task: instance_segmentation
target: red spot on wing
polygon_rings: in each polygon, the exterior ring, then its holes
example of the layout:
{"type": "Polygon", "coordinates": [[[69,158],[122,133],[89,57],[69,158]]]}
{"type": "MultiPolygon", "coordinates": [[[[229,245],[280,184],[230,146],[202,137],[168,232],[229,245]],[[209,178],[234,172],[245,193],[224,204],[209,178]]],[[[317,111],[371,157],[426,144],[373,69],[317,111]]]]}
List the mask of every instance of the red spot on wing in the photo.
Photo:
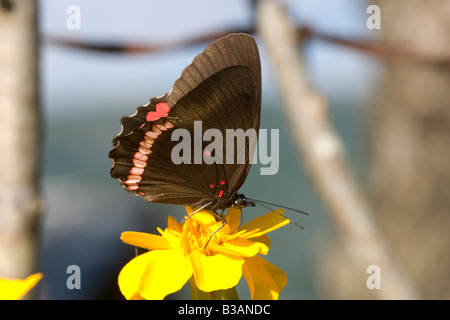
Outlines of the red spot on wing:
{"type": "Polygon", "coordinates": [[[221,182],[220,180],[220,185],[225,185],[225,181],[223,179],[221,182]]]}
{"type": "Polygon", "coordinates": [[[154,111],[149,111],[146,116],[146,121],[154,121],[156,120],[167,116],[170,109],[168,103],[163,102],[156,104],[156,110],[154,111]]]}
{"type": "Polygon", "coordinates": [[[215,185],[211,184],[208,186],[212,189],[215,187],[213,186],[215,185]]]}
{"type": "Polygon", "coordinates": [[[223,195],[224,191],[222,189],[219,193],[218,197],[221,198],[223,195]]]}

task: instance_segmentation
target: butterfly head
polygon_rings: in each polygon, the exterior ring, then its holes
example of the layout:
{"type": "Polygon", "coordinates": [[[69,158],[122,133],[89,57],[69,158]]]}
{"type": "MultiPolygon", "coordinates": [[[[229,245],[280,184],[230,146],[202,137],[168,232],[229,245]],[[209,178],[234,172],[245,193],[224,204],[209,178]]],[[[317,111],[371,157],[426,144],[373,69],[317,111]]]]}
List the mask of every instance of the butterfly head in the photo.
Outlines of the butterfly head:
{"type": "Polygon", "coordinates": [[[245,195],[236,193],[232,198],[232,206],[239,208],[250,206],[254,207],[255,205],[255,203],[250,201],[246,199],[245,195]]]}

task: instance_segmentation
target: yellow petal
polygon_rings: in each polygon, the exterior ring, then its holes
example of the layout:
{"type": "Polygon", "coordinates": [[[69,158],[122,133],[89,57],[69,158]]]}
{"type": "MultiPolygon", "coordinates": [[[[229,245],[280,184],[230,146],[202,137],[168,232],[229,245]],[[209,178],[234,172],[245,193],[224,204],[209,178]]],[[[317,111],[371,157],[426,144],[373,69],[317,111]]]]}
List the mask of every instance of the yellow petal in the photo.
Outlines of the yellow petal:
{"type": "Polygon", "coordinates": [[[169,228],[169,227],[164,230],[165,231],[159,230],[158,230],[164,239],[166,239],[168,243],[170,248],[177,248],[179,247],[183,232],[180,233],[169,228]]]}
{"type": "Polygon", "coordinates": [[[240,227],[239,230],[247,229],[247,233],[242,235],[243,238],[249,238],[258,237],[264,234],[280,228],[289,223],[289,219],[288,219],[279,213],[283,213],[283,209],[277,209],[278,213],[274,211],[268,213],[262,216],[256,218],[250,221],[246,224],[240,227]]]}
{"type": "Polygon", "coordinates": [[[150,300],[164,299],[165,296],[176,291],[180,290],[192,275],[192,270],[190,261],[188,257],[178,250],[164,250],[162,251],[153,251],[148,253],[153,255],[152,256],[140,282],[139,287],[139,293],[144,298],[150,300]]]}
{"type": "Polygon", "coordinates": [[[42,273],[36,273],[29,276],[24,280],[18,279],[8,279],[0,278],[0,300],[18,300],[20,299],[39,282],[43,275],[42,273]]]}
{"type": "Polygon", "coordinates": [[[152,254],[154,251],[139,255],[126,264],[122,269],[120,273],[118,278],[118,282],[120,290],[126,299],[133,299],[138,294],[139,286],[143,275],[149,263],[153,259],[152,254]]]}
{"type": "Polygon", "coordinates": [[[213,218],[214,221],[215,219],[215,215],[214,211],[208,210],[201,210],[197,212],[193,215],[191,214],[198,208],[194,208],[194,209],[188,206],[186,206],[187,216],[193,216],[190,218],[197,217],[203,215],[201,214],[208,215],[213,218]],[[197,214],[202,213],[199,215],[197,214]]]}
{"type": "Polygon", "coordinates": [[[287,283],[287,276],[282,270],[259,256],[255,256],[250,258],[244,258],[245,262],[243,266],[243,274],[250,290],[252,300],[277,300],[280,292],[283,290],[287,283]]]}
{"type": "Polygon", "coordinates": [[[237,285],[242,275],[242,265],[244,261],[242,257],[224,254],[217,254],[209,256],[206,255],[204,250],[198,250],[191,253],[190,257],[196,284],[199,289],[205,292],[209,292],[219,290],[232,288],[237,285]]]}
{"type": "Polygon", "coordinates": [[[140,232],[136,232],[128,231],[121,234],[121,240],[125,243],[138,247],[144,248],[150,250],[162,250],[170,248],[170,244],[168,240],[161,236],[140,232]]]}
{"type": "Polygon", "coordinates": [[[215,231],[221,226],[222,226],[222,222],[217,222],[214,213],[210,211],[202,210],[193,215],[190,219],[194,220],[196,222],[204,228],[206,233],[211,233],[215,231]]]}
{"type": "Polygon", "coordinates": [[[245,237],[248,238],[248,235],[247,230],[243,229],[245,230],[241,230],[234,232],[236,233],[228,234],[222,234],[221,237],[221,241],[224,242],[231,241],[237,238],[241,238],[245,233],[245,237]]]}
{"type": "Polygon", "coordinates": [[[259,254],[263,254],[263,255],[267,254],[267,252],[271,245],[271,241],[269,237],[266,235],[262,235],[258,237],[251,237],[251,241],[263,243],[267,249],[267,251],[265,253],[262,251],[259,252],[259,254]]]}
{"type": "Polygon", "coordinates": [[[168,219],[168,228],[172,230],[172,232],[175,232],[181,234],[182,230],[182,226],[180,224],[176,219],[171,216],[169,216],[168,219]]]}
{"type": "Polygon", "coordinates": [[[224,243],[222,245],[218,245],[214,243],[209,244],[211,250],[225,253],[247,257],[252,257],[259,253],[263,254],[267,254],[268,250],[268,246],[261,242],[257,242],[245,239],[234,239],[233,241],[224,243]]]}
{"type": "Polygon", "coordinates": [[[230,231],[230,232],[234,232],[239,226],[241,222],[241,209],[233,207],[232,207],[227,210],[226,222],[227,220],[227,225],[229,225],[230,231]]]}

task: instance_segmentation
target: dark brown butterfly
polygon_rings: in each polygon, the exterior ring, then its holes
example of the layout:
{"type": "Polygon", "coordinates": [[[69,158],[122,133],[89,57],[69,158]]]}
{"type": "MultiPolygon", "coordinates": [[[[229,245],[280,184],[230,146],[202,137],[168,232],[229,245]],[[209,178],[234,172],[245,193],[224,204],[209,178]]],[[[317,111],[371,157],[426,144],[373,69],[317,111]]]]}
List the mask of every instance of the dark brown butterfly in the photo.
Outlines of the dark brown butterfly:
{"type": "Polygon", "coordinates": [[[113,140],[113,148],[108,155],[113,161],[111,176],[118,179],[126,190],[153,202],[201,207],[211,210],[223,209],[233,206],[255,206],[237,191],[244,182],[250,170],[254,144],[248,143],[241,149],[236,142],[232,148],[227,147],[231,139],[225,134],[231,130],[245,132],[250,129],[257,133],[260,125],[261,97],[261,80],[260,59],[257,46],[253,38],[246,34],[231,34],[211,44],[186,67],[170,92],[160,97],[151,99],[147,105],[139,107],[134,115],[121,118],[122,130],[113,140]],[[196,124],[201,124],[201,135],[209,129],[215,129],[224,136],[222,143],[223,147],[211,151],[208,147],[213,140],[201,142],[201,159],[222,156],[223,161],[208,163],[195,158],[199,153],[194,144],[177,155],[189,160],[178,164],[173,160],[174,148],[179,149],[180,139],[174,139],[173,134],[178,128],[192,137],[198,134],[196,124]],[[234,152],[240,155],[244,161],[225,161],[229,152],[234,152]]]}

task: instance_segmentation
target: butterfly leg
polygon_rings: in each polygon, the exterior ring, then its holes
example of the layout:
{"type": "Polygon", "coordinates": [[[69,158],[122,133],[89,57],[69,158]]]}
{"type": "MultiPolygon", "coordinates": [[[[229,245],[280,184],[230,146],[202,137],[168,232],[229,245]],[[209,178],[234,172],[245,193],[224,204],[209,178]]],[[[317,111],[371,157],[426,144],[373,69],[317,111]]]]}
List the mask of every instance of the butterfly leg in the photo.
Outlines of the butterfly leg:
{"type": "Polygon", "coordinates": [[[222,225],[213,232],[211,233],[209,238],[206,244],[205,245],[204,249],[206,249],[207,246],[214,235],[215,234],[224,227],[227,222],[226,221],[223,217],[222,214],[217,214],[219,213],[215,212],[216,217],[220,219],[222,221],[222,225]]]}
{"type": "Polygon", "coordinates": [[[181,224],[183,223],[190,218],[195,214],[211,204],[211,202],[209,202],[198,209],[196,210],[188,216],[184,218],[181,222],[181,224]]]}

